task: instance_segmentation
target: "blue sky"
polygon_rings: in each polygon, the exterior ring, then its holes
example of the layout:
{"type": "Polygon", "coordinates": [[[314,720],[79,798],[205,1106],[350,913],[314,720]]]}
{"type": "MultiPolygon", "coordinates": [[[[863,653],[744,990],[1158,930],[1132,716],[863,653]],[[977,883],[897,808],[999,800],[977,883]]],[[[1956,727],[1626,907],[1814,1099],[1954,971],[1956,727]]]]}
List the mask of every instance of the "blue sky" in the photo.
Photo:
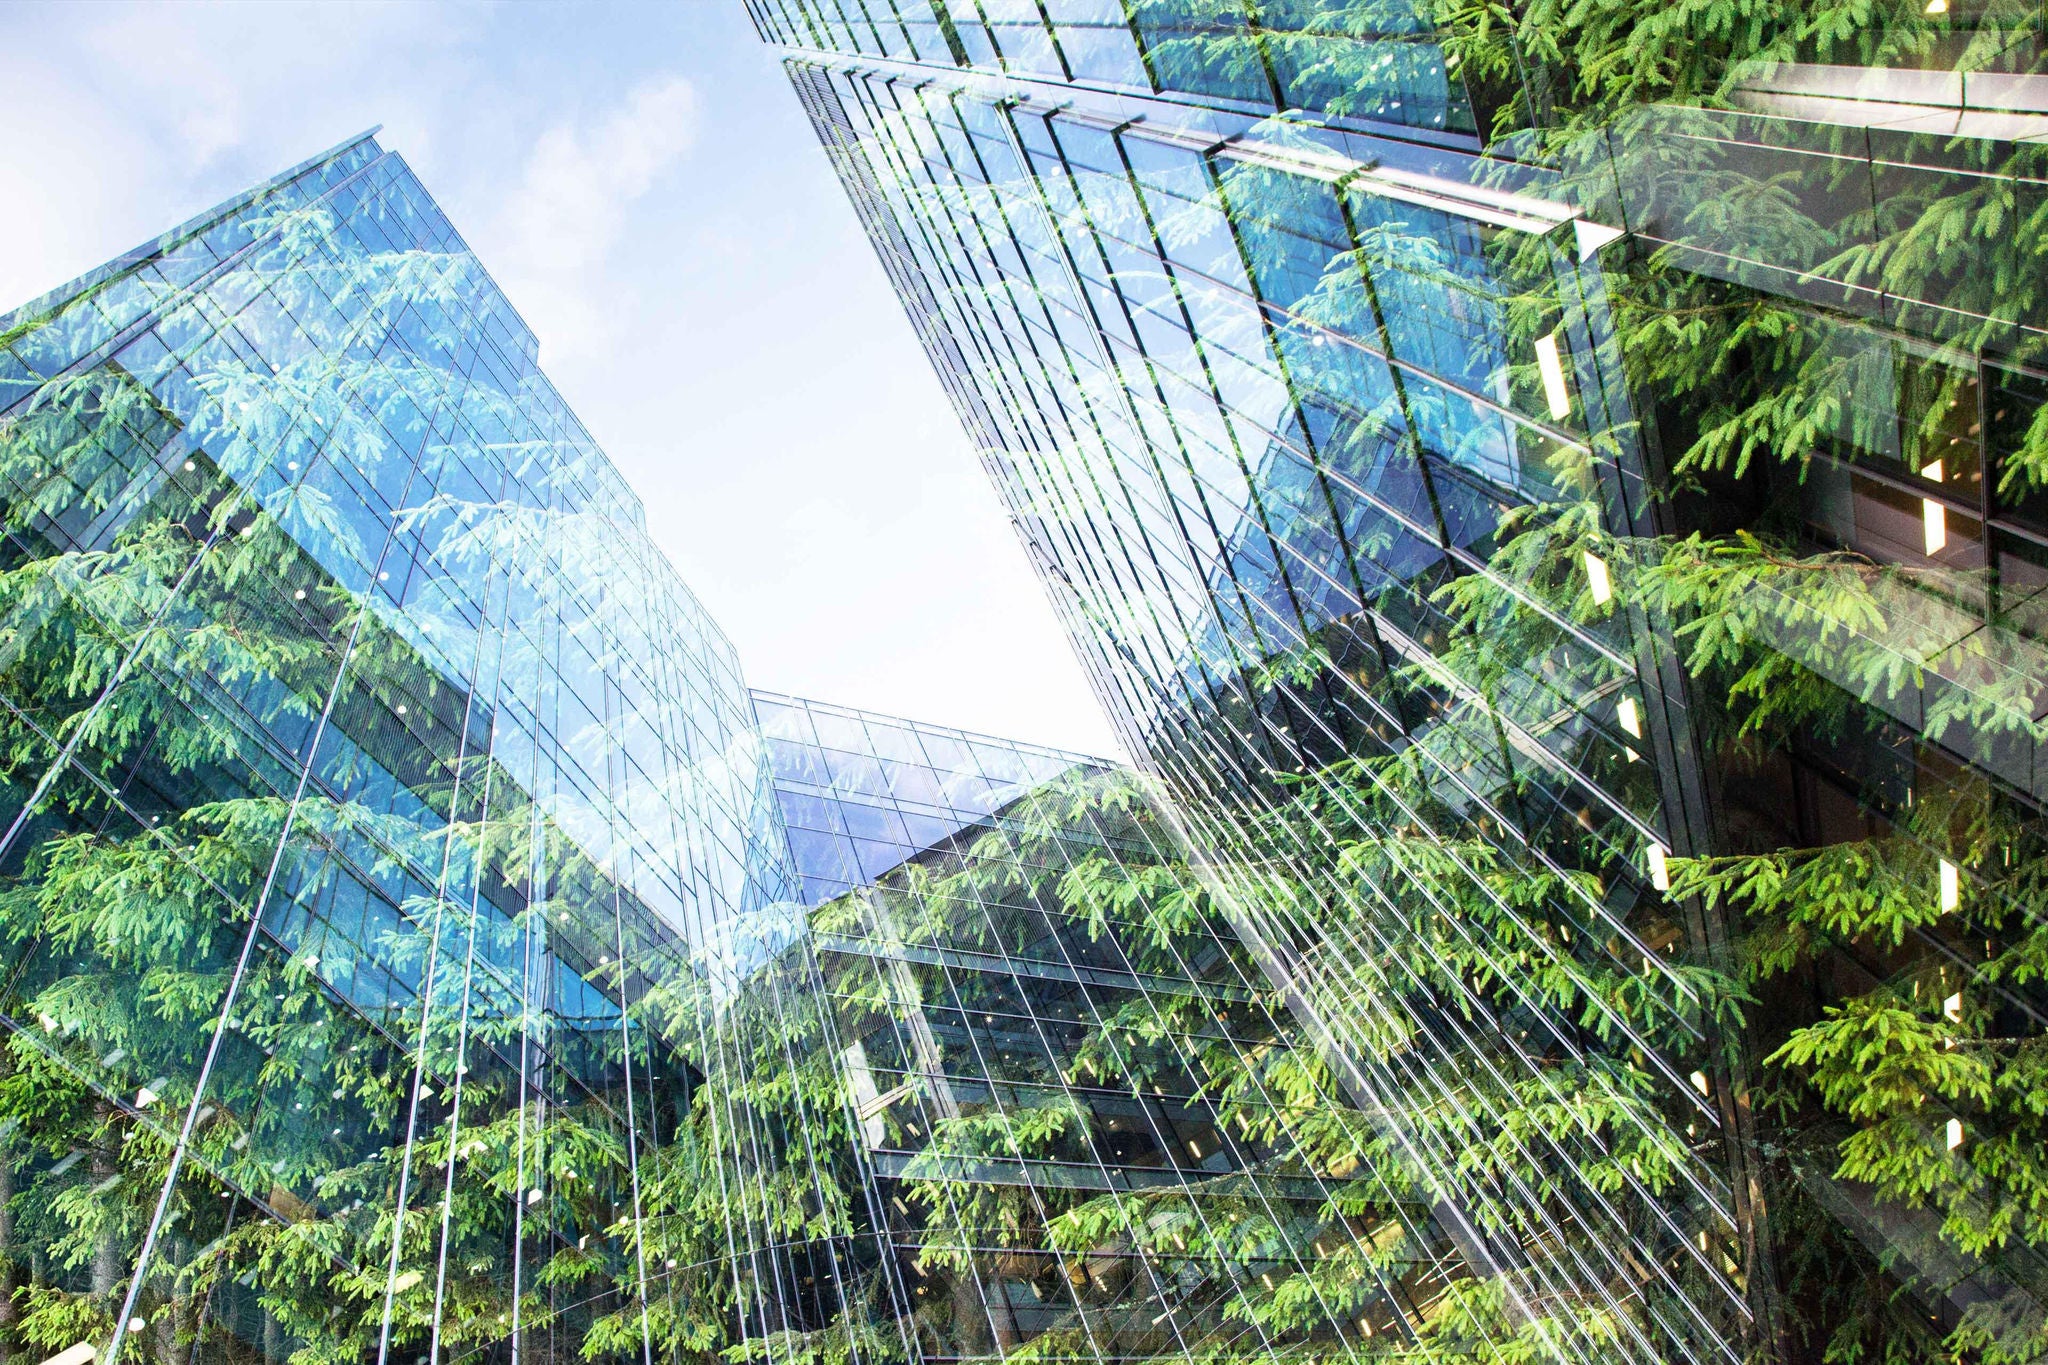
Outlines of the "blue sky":
{"type": "Polygon", "coordinates": [[[542,363],[646,501],[653,535],[734,639],[756,685],[1082,751],[1112,753],[1114,742],[1020,549],[788,87],[735,0],[616,3],[54,3],[0,0],[0,87],[9,90],[10,131],[0,156],[0,311],[27,300],[257,180],[374,123],[415,168],[542,338],[542,363]]]}

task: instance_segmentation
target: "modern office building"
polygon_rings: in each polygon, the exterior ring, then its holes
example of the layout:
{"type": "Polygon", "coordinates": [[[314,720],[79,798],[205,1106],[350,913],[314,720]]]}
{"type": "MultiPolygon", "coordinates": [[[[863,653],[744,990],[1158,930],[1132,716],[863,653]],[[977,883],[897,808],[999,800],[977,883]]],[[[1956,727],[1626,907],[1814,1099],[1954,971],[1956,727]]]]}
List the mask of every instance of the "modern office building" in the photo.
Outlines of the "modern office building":
{"type": "Polygon", "coordinates": [[[2048,74],[2040,5],[2003,0],[1765,6],[1436,6],[1381,0],[750,0],[1132,754],[1161,780],[1209,889],[1375,1128],[1380,1168],[1428,1208],[1456,1288],[1398,1324],[1418,1354],[1585,1360],[2032,1360],[2048,1350],[2041,941],[2048,684],[2036,600],[2047,578],[2048,74]]]}
{"type": "Polygon", "coordinates": [[[364,135],[0,320],[1,622],[0,888],[6,1044],[0,1055],[0,1350],[17,1360],[257,1361],[637,1358],[786,1329],[775,1288],[793,1276],[770,1208],[809,1158],[745,1107],[730,1064],[750,1043],[735,1007],[794,884],[747,692],[731,648],[647,539],[640,505],[538,370],[536,342],[401,159],[364,135]]]}
{"type": "Polygon", "coordinates": [[[854,1265],[878,1267],[877,1291],[847,1309],[871,1340],[911,1360],[1360,1359],[1403,1342],[1407,1323],[1443,1307],[1451,1254],[1434,1231],[1427,1201],[1382,1177],[1363,1116],[1345,1100],[1198,881],[1137,775],[1098,760],[757,692],[769,763],[812,914],[788,962],[810,976],[803,1054],[823,1059],[852,1121],[844,1197],[862,1202],[854,1265]]]}

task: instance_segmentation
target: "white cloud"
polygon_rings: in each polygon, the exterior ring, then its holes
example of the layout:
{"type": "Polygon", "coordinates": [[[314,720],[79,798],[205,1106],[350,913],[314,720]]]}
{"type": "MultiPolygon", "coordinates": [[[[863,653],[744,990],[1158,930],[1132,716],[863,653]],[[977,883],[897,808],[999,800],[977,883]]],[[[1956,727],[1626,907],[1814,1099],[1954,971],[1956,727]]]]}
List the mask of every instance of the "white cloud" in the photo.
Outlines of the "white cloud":
{"type": "MultiPolygon", "coordinates": [[[[423,5],[362,0],[347,5],[151,3],[45,4],[0,0],[7,42],[0,43],[0,88],[10,91],[13,122],[0,156],[0,310],[14,306],[142,242],[228,196],[380,120],[415,126],[472,126],[438,113],[478,107],[475,47],[489,13],[466,4],[423,5]]],[[[488,162],[491,148],[470,147],[469,161],[488,162]]]]}
{"type": "Polygon", "coordinates": [[[232,153],[270,143],[280,131],[303,141],[302,124],[392,85],[391,55],[402,52],[412,64],[438,64],[474,27],[468,7],[405,4],[379,0],[332,6],[273,1],[263,4],[123,4],[92,7],[78,27],[79,42],[91,53],[109,91],[133,108],[147,103],[166,148],[193,171],[204,171],[232,153]]]}
{"type": "Polygon", "coordinates": [[[134,186],[150,181],[155,169],[150,147],[100,102],[55,71],[12,52],[0,51],[0,85],[19,106],[35,111],[35,122],[26,121],[7,139],[0,160],[0,311],[11,309],[80,274],[170,225],[162,204],[145,209],[137,203],[134,186]]]}
{"type": "Polygon", "coordinates": [[[553,358],[598,349],[614,334],[607,322],[605,265],[626,224],[630,209],[695,143],[699,108],[694,87],[680,76],[664,76],[640,83],[616,106],[591,119],[556,124],[540,135],[527,159],[521,181],[487,246],[478,246],[553,358]]]}

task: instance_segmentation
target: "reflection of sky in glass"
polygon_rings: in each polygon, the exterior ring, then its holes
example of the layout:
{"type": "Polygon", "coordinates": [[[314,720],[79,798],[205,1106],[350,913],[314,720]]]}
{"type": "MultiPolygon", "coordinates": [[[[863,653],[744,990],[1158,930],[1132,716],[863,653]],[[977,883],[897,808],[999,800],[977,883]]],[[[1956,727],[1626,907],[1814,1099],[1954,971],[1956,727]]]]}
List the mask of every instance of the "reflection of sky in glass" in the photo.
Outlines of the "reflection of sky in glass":
{"type": "Polygon", "coordinates": [[[1076,765],[1108,766],[1103,760],[756,691],[754,699],[805,905],[815,905],[884,873],[1076,765]]]}

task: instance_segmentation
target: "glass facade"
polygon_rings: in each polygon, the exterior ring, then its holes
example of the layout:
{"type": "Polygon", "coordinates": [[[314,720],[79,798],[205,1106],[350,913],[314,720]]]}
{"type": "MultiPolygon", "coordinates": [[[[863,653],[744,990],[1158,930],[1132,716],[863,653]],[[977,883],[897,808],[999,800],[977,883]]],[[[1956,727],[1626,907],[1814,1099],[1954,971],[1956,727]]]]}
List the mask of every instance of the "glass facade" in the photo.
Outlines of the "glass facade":
{"type": "Polygon", "coordinates": [[[798,899],[813,906],[880,878],[902,863],[980,823],[1035,788],[1083,765],[1103,766],[1085,756],[912,723],[757,691],[755,697],[799,886],[798,899]]]}
{"type": "Polygon", "coordinates": [[[1366,1356],[1458,1306],[1457,1253],[1428,1194],[1389,1170],[1378,1133],[1292,1018],[1204,884],[1149,781],[1090,757],[746,690],[733,650],[646,538],[640,506],[538,369],[538,345],[401,159],[364,135],[2,319],[0,934],[9,968],[0,998],[0,1352],[62,1365],[725,1359],[773,1362],[1366,1356]]]}
{"type": "Polygon", "coordinates": [[[1424,1355],[1592,1360],[2028,1360],[2048,1349],[2042,934],[2047,669],[2034,602],[2048,577],[2047,67],[2040,5],[2008,0],[1793,5],[1419,6],[1396,0],[750,0],[1131,752],[1160,779],[1207,888],[1377,1134],[1371,1160],[1421,1206],[1457,1261],[1448,1291],[1377,1340],[1424,1355]]]}
{"type": "Polygon", "coordinates": [[[937,1361],[1007,1357],[1045,1360],[1362,1358],[1446,1305],[1448,1260],[1427,1204],[1372,1160],[1373,1133],[1299,1032],[1189,867],[1184,850],[1136,775],[1092,759],[757,692],[777,793],[791,821],[797,869],[812,888],[838,886],[847,852],[797,835],[899,818],[929,841],[835,898],[818,900],[784,966],[809,978],[798,1056],[833,1058],[819,1089],[837,1094],[848,1153],[839,1197],[862,1203],[855,1261],[883,1269],[873,1291],[845,1313],[878,1355],[937,1361]],[[825,774],[859,769],[887,764],[888,783],[826,783],[825,774]]]}
{"type": "Polygon", "coordinates": [[[366,134],[0,320],[0,1024],[0,1349],[14,1359],[274,1362],[624,1359],[787,1329],[784,1252],[763,1192],[803,1176],[805,1156],[745,1104],[743,988],[769,956],[792,874],[734,651],[648,541],[639,504],[537,368],[537,343],[403,162],[366,134]]]}

